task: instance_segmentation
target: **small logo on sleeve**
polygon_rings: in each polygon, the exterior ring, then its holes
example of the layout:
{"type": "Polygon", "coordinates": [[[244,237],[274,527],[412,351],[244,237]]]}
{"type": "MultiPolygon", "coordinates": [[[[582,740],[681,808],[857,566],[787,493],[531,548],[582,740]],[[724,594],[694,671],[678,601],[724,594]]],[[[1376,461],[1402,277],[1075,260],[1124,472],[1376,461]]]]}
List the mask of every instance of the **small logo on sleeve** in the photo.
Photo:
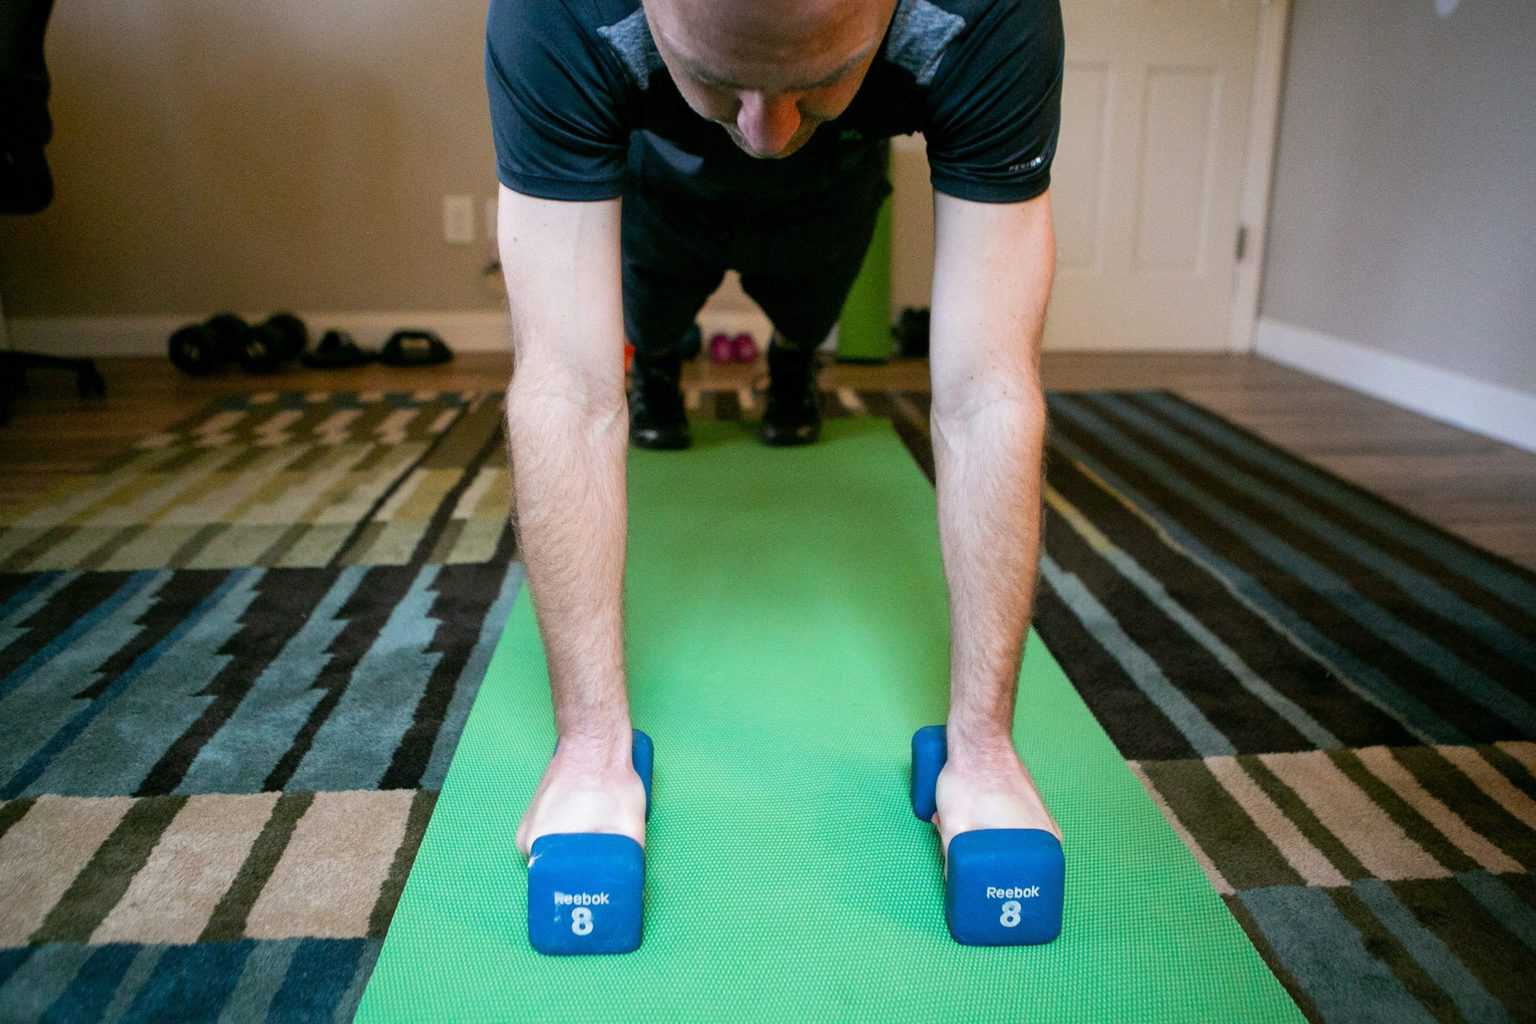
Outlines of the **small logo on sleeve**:
{"type": "Polygon", "coordinates": [[[1036,169],[1044,163],[1046,159],[1046,155],[1042,154],[1026,162],[1015,163],[1010,165],[1008,169],[1011,172],[1027,172],[1036,169]]]}

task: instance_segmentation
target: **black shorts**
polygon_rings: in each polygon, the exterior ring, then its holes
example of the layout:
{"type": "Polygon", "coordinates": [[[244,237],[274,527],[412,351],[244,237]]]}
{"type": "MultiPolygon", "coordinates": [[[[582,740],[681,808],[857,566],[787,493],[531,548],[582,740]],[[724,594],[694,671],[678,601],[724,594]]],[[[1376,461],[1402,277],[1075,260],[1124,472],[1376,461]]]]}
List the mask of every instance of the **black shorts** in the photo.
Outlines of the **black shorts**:
{"type": "Polygon", "coordinates": [[[672,355],[709,295],[718,287],[727,269],[738,270],[744,291],[759,305],[783,340],[801,347],[817,347],[835,324],[871,240],[881,204],[890,192],[882,151],[832,193],[769,205],[694,196],[631,170],[622,203],[622,279],[625,331],[637,350],[655,356],[672,355]]]}

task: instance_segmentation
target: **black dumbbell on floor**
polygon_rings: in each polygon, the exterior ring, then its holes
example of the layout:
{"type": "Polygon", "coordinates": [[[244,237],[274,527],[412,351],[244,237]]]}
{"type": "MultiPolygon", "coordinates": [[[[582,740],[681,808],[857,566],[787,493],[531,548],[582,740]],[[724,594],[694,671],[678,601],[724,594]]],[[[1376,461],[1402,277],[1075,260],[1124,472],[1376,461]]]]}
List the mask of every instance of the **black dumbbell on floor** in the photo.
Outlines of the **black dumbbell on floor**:
{"type": "Polygon", "coordinates": [[[292,313],[280,312],[272,315],[251,329],[245,341],[240,362],[249,371],[256,373],[270,373],[299,358],[308,346],[308,331],[303,321],[292,313]]]}
{"type": "Polygon", "coordinates": [[[169,356],[174,365],[190,375],[201,376],[217,372],[232,363],[238,363],[253,373],[271,373],[300,356],[308,345],[308,331],[303,321],[291,313],[276,313],[254,327],[233,313],[221,313],[200,324],[187,325],[173,333],[168,341],[169,356]]]}
{"type": "Polygon", "coordinates": [[[242,318],[230,313],[220,313],[199,324],[190,324],[175,331],[168,340],[168,351],[170,359],[177,368],[190,375],[201,376],[218,372],[230,363],[239,360],[245,338],[250,332],[250,327],[242,318]]]}

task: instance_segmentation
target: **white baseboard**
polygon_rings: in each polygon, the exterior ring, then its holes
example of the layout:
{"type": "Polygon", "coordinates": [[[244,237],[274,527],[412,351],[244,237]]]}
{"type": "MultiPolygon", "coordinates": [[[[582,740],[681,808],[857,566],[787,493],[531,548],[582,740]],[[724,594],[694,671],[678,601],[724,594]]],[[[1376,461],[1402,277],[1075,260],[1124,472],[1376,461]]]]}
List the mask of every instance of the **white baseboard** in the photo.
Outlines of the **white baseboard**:
{"type": "Polygon", "coordinates": [[[1258,355],[1434,418],[1530,451],[1536,451],[1536,394],[1514,390],[1319,332],[1267,318],[1259,318],[1255,350],[1258,355]]]}
{"type": "MultiPolygon", "coordinates": [[[[203,318],[194,315],[164,316],[78,317],[16,317],[7,323],[11,347],[50,354],[92,357],[133,356],[165,356],[167,338],[179,327],[203,318]]],[[[417,328],[435,331],[457,352],[503,352],[509,348],[509,330],[506,315],[499,311],[434,311],[321,313],[299,310],[315,339],[325,330],[335,328],[350,332],[363,347],[378,347],[398,328],[417,328]]],[[[765,344],[770,329],[768,320],[757,310],[713,309],[706,307],[699,316],[706,334],[718,330],[731,332],[752,331],[765,344]]],[[[267,314],[242,314],[254,322],[267,314]]]]}
{"type": "MultiPolygon", "coordinates": [[[[87,317],[16,317],[8,323],[12,346],[51,354],[99,357],[124,356],[166,356],[166,340],[177,328],[205,317],[195,315],[87,317]]],[[[437,331],[455,351],[504,351],[509,344],[506,314],[498,311],[357,312],[331,313],[297,310],[316,339],[323,331],[334,328],[349,332],[364,347],[377,347],[395,330],[408,327],[437,331]]],[[[267,313],[241,313],[252,323],[265,317],[267,313]]]]}

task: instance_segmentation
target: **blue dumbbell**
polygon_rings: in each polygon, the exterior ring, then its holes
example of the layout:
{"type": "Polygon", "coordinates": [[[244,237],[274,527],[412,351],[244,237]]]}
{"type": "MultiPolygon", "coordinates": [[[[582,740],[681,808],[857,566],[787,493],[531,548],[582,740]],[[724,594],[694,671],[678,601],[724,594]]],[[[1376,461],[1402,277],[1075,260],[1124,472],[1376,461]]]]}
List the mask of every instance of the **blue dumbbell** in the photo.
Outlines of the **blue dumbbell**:
{"type": "MultiPolygon", "coordinates": [[[[637,949],[641,943],[644,878],[644,850],[628,836],[594,833],[561,833],[542,836],[531,847],[528,871],[528,934],[533,949],[547,955],[622,953],[637,949]]],[[[635,729],[633,736],[632,762],[645,787],[647,818],[650,807],[653,745],[649,735],[635,729]]]]}
{"type": "MultiPolygon", "coordinates": [[[[969,945],[1017,945],[1049,943],[1061,933],[1065,867],[1061,844],[1052,833],[1041,829],[984,829],[961,833],[950,841],[947,860],[946,916],[950,932],[957,942],[969,945]]],[[[912,738],[911,800],[917,818],[930,822],[936,810],[935,799],[936,780],[947,759],[946,733],[943,724],[920,728],[912,738]]]]}

